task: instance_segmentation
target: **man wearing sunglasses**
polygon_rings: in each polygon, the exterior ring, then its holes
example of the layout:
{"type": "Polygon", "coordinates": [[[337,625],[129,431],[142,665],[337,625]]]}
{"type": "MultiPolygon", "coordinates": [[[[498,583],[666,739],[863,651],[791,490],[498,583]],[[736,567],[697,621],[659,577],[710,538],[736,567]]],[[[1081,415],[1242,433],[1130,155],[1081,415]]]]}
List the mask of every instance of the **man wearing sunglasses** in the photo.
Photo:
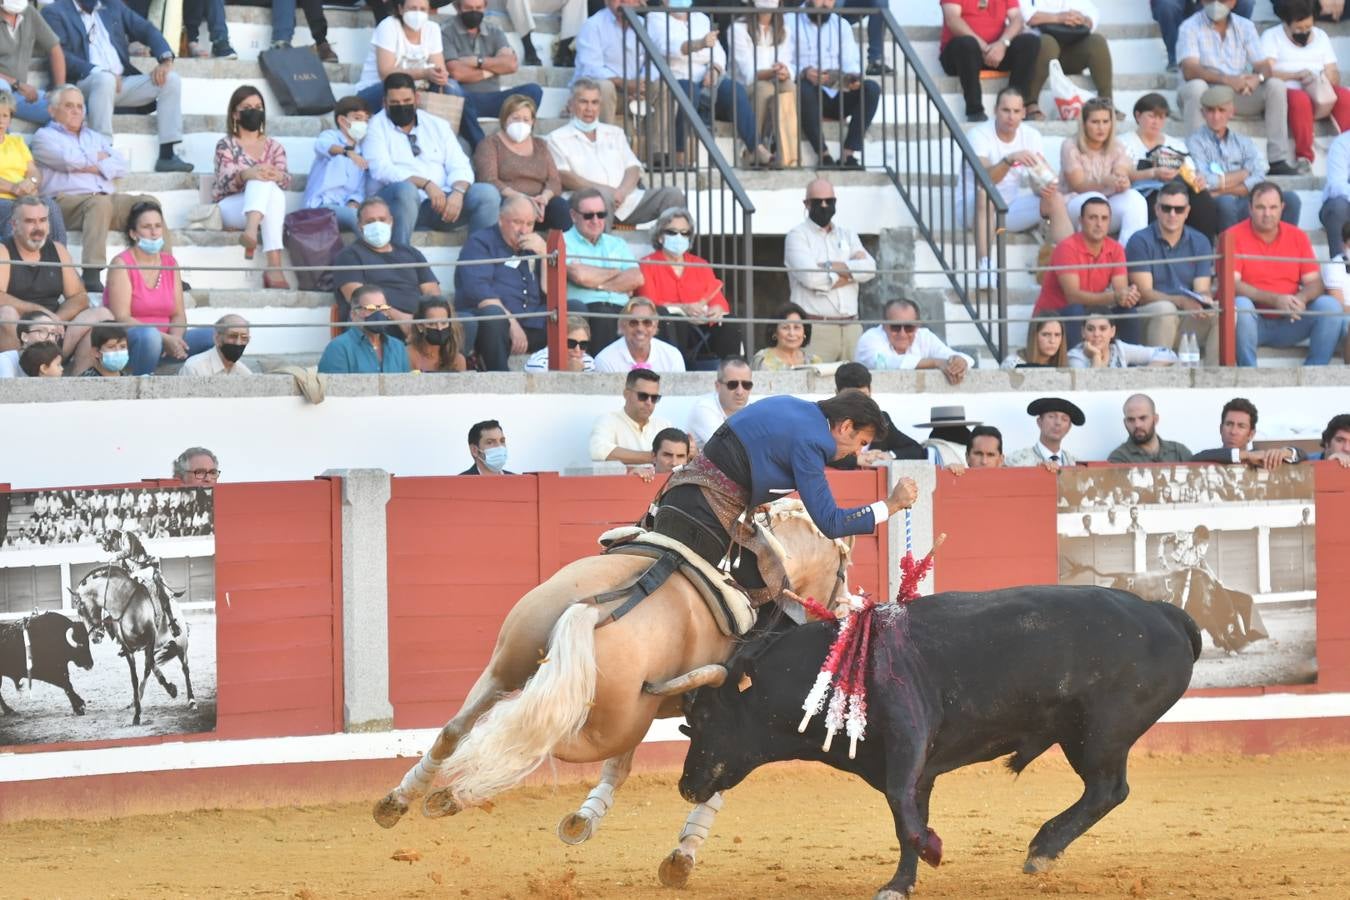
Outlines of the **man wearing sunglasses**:
{"type": "Polygon", "coordinates": [[[1157,193],[1154,200],[1157,217],[1153,223],[1132,235],[1126,246],[1126,258],[1129,263],[1148,263],[1128,268],[1129,282],[1139,290],[1141,311],[1146,315],[1145,341],[1148,345],[1175,349],[1183,311],[1202,345],[1214,319],[1214,303],[1211,291],[1212,262],[1198,258],[1212,255],[1212,244],[1203,234],[1186,224],[1191,208],[1189,188],[1178,180],[1167,183],[1157,193]]]}
{"type": "Polygon", "coordinates": [[[628,372],[635,369],[644,369],[660,372],[686,372],[683,356],[677,348],[667,342],[655,337],[657,329],[657,308],[651,301],[644,298],[635,298],[624,307],[620,324],[620,337],[601,350],[595,357],[595,369],[599,372],[628,372]]]}
{"type": "Polygon", "coordinates": [[[753,384],[751,367],[745,357],[733,356],[722,360],[718,368],[714,392],[698,399],[693,406],[688,423],[688,429],[700,445],[706,443],[727,418],[744,408],[748,403],[753,384]]]}
{"type": "Polygon", "coordinates": [[[411,369],[404,341],[388,337],[387,330],[399,328],[391,323],[389,313],[391,309],[382,290],[374,285],[364,285],[353,292],[351,300],[351,321],[362,324],[346,328],[326,346],[318,364],[320,374],[358,374],[407,373],[411,369]]]}
{"type": "Polygon", "coordinates": [[[961,384],[968,369],[975,363],[972,358],[949,347],[931,331],[917,324],[920,315],[918,305],[912,300],[901,298],[888,301],[883,310],[884,323],[867,330],[858,341],[853,359],[874,370],[895,370],[940,369],[949,384],[961,384]]]}
{"type": "Polygon", "coordinates": [[[653,446],[657,434],[674,426],[669,421],[653,415],[660,398],[660,374],[642,369],[634,369],[628,373],[623,391],[624,408],[603,415],[595,422],[589,440],[590,457],[594,461],[616,461],[631,465],[652,465],[654,461],[653,446]]]}
{"type": "MultiPolygon", "coordinates": [[[[563,234],[567,256],[568,298],[584,304],[589,312],[611,314],[619,312],[645,281],[628,243],[609,232],[609,208],[603,194],[593,187],[575,191],[569,201],[573,226],[563,234]]],[[[618,337],[618,320],[598,317],[593,320],[592,329],[597,345],[604,348],[618,337]]]]}

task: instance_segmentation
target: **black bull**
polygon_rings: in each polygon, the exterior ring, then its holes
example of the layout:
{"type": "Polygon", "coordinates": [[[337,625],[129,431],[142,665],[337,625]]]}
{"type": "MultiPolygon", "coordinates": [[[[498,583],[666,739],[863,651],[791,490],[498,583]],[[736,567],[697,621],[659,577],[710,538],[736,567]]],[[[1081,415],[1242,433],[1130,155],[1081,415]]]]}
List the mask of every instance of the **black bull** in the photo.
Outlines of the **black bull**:
{"type": "Polygon", "coordinates": [[[86,626],[51,611],[30,617],[25,623],[16,622],[0,627],[0,713],[7,714],[12,712],[2,697],[3,679],[9,677],[18,688],[21,680],[30,674],[33,679],[49,683],[64,690],[76,715],[84,715],[85,703],[74,690],[69,680],[68,664],[73,663],[88,671],[93,665],[86,626]],[[28,632],[28,650],[25,649],[24,627],[28,632]],[[31,673],[28,668],[28,656],[31,651],[31,673]]]}
{"type": "Polygon", "coordinates": [[[804,735],[797,732],[805,700],[837,631],[833,623],[814,623],[748,644],[733,659],[722,685],[693,692],[686,711],[691,742],[679,788],[686,799],[700,803],[737,784],[763,763],[791,759],[816,760],[857,775],[887,796],[902,852],[896,873],[877,897],[904,895],[914,887],[919,857],[936,866],[942,843],[928,826],[929,798],[936,776],[963,766],[1012,753],[1007,765],[1017,773],[1056,742],[1086,785],[1075,804],[1045,823],[1031,842],[1025,871],[1042,871],[1075,839],[1127,797],[1126,760],[1132,744],[1184,694],[1201,649],[1201,634],[1191,617],[1171,604],[1149,603],[1123,591],[1089,586],[1018,587],[986,593],[945,593],[922,599],[908,608],[877,612],[867,687],[868,727],[855,759],[849,760],[844,738],[823,753],[823,716],[815,716],[804,735]],[[740,691],[742,675],[750,676],[750,687],[740,691]]]}

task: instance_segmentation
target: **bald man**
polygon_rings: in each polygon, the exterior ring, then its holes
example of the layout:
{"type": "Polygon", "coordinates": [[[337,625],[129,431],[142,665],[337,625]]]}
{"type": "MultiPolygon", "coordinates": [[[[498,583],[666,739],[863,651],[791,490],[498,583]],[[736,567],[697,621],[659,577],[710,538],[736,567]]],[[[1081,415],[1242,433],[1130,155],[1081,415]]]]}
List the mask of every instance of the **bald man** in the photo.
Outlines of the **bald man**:
{"type": "Polygon", "coordinates": [[[1123,423],[1129,438],[1112,451],[1108,458],[1108,462],[1135,464],[1169,462],[1189,462],[1192,455],[1188,448],[1178,442],[1165,440],[1157,436],[1157,426],[1160,419],[1153,400],[1146,394],[1139,393],[1129,396],[1123,407],[1123,423]]]}
{"type": "Polygon", "coordinates": [[[811,344],[805,348],[808,356],[819,356],[822,362],[848,361],[861,334],[858,318],[858,285],[875,277],[876,264],[855,233],[834,221],[837,203],[834,187],[827,179],[818,178],[808,183],[803,203],[807,219],[788,231],[785,240],[785,264],[789,271],[791,301],[801,307],[812,322],[811,344]]]}
{"type": "Polygon", "coordinates": [[[240,360],[250,340],[249,323],[241,315],[227,314],[215,322],[214,344],[212,348],[188,358],[179,370],[179,376],[208,377],[222,375],[252,375],[251,370],[240,360]]]}

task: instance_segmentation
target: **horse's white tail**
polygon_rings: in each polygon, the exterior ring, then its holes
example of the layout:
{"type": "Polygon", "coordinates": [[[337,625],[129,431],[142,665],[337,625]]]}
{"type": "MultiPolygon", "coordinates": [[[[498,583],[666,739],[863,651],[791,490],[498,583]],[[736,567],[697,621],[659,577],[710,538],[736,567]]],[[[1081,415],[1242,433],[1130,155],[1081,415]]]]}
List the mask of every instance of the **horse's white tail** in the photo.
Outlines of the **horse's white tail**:
{"type": "Polygon", "coordinates": [[[447,784],[461,808],[476,806],[516,784],[540,766],[559,743],[578,734],[588,717],[595,696],[597,676],[594,630],[601,611],[593,605],[576,604],[569,607],[555,624],[545,660],[517,695],[496,704],[473,725],[444,766],[439,781],[447,784]]]}

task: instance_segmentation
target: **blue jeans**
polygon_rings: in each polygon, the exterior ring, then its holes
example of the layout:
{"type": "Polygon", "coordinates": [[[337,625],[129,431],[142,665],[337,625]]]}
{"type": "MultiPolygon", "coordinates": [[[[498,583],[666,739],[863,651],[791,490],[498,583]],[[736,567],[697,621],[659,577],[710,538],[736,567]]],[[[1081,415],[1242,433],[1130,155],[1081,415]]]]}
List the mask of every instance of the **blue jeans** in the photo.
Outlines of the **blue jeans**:
{"type": "Polygon", "coordinates": [[[542,88],[537,84],[527,84],[501,91],[463,92],[465,102],[459,134],[469,143],[471,154],[485,135],[478,121],[479,117],[495,118],[499,116],[501,107],[506,98],[513,94],[528,96],[538,109],[542,101],[542,88]]]}
{"type": "MultiPolygon", "coordinates": [[[[866,17],[867,62],[882,62],[884,46],[883,42],[884,28],[884,21],[881,13],[877,12],[866,17]]],[[[887,4],[881,0],[845,0],[837,6],[851,9],[868,8],[884,8],[887,4]]],[[[845,27],[851,26],[855,19],[851,17],[842,17],[845,27]]]]}
{"type": "Polygon", "coordinates": [[[467,225],[470,233],[493,226],[498,220],[501,199],[498,191],[493,185],[481,182],[470,185],[464,197],[460,216],[452,222],[445,222],[432,208],[429,200],[421,200],[419,190],[406,180],[388,184],[378,191],[378,195],[388,203],[393,217],[392,243],[409,245],[414,229],[453,230],[467,225]]]}
{"type": "MultiPolygon", "coordinates": [[[[1159,26],[1166,49],[1169,65],[1176,65],[1176,47],[1180,26],[1183,21],[1198,10],[1200,5],[1198,0],[1150,0],[1153,17],[1159,26]]],[[[1237,0],[1234,13],[1248,19],[1252,16],[1255,0],[1237,0]]]]}
{"type": "MultiPolygon", "coordinates": [[[[153,374],[163,355],[163,333],[151,326],[141,326],[128,329],[127,336],[129,355],[129,366],[132,375],[148,375],[153,374]]],[[[188,349],[188,356],[203,352],[214,345],[214,329],[210,327],[187,328],[184,336],[188,349]]]]}
{"type": "MultiPolygon", "coordinates": [[[[198,39],[203,17],[207,23],[208,33],[213,49],[229,46],[229,36],[224,7],[224,0],[185,0],[182,6],[182,19],[190,41],[194,42],[198,39]]],[[[279,8],[284,5],[285,0],[278,0],[274,4],[274,18],[279,8]]],[[[291,1],[292,33],[294,18],[294,3],[291,1]]]]}
{"type": "Polygon", "coordinates": [[[48,108],[48,100],[46,92],[40,91],[36,101],[30,101],[18,93],[13,91],[8,82],[0,80],[0,89],[11,95],[15,105],[14,117],[40,126],[48,124],[51,120],[48,108]]]}
{"type": "MultiPolygon", "coordinates": [[[[1264,346],[1281,348],[1296,346],[1304,340],[1309,340],[1309,351],[1304,365],[1327,365],[1346,331],[1347,319],[1344,315],[1305,316],[1294,322],[1287,317],[1269,318],[1256,315],[1254,303],[1246,297],[1237,297],[1236,348],[1238,365],[1250,367],[1257,365],[1257,347],[1264,346]]],[[[1326,313],[1342,311],[1341,304],[1329,295],[1322,295],[1308,305],[1307,310],[1326,313]]]]}
{"type": "MultiPolygon", "coordinates": [[[[746,150],[753,151],[758,142],[753,111],[744,85],[729,78],[723,78],[716,87],[715,94],[705,94],[703,84],[681,79],[676,81],[686,93],[705,122],[710,122],[714,117],[723,121],[734,121],[736,130],[746,150]]],[[[677,151],[683,151],[685,146],[685,124],[682,116],[677,119],[675,137],[677,151]]]]}
{"type": "MultiPolygon", "coordinates": [[[[296,27],[296,14],[297,0],[272,0],[272,40],[289,42],[293,39],[296,27]]],[[[321,0],[300,0],[300,4],[304,9],[311,34],[316,43],[326,41],[328,26],[321,0]]],[[[376,110],[378,106],[371,106],[372,112],[376,110]]],[[[212,39],[216,40],[213,32],[212,39]]]]}
{"type": "MultiPolygon", "coordinates": [[[[1249,198],[1226,194],[1214,197],[1217,214],[1217,225],[1220,232],[1249,218],[1250,214],[1249,198]]],[[[1283,191],[1285,207],[1281,217],[1282,221],[1298,228],[1301,211],[1301,198],[1292,190],[1283,191]]]]}
{"type": "Polygon", "coordinates": [[[328,209],[335,213],[340,230],[348,231],[359,235],[359,230],[356,208],[343,204],[334,204],[318,207],[328,209]]]}
{"type": "MultiPolygon", "coordinates": [[[[58,204],[53,198],[45,198],[44,202],[49,214],[49,236],[58,243],[68,244],[67,233],[62,212],[58,204]]],[[[13,234],[12,212],[16,201],[9,199],[0,199],[0,241],[8,240],[13,234]]]]}

